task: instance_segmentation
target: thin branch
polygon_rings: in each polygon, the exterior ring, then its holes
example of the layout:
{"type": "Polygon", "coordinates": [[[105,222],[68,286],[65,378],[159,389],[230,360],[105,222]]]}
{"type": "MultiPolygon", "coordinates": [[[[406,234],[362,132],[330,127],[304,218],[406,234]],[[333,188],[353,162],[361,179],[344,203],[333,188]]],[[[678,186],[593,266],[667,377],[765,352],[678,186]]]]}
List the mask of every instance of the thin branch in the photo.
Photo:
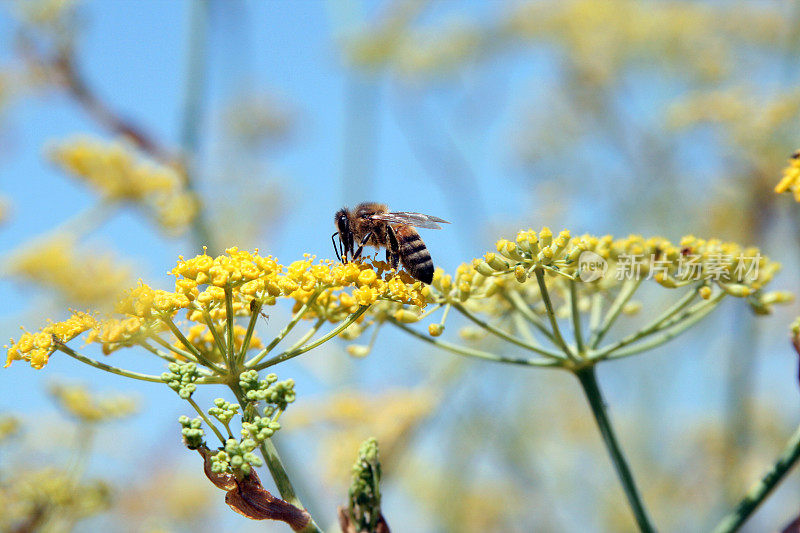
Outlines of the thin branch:
{"type": "Polygon", "coordinates": [[[153,335],[150,339],[154,340],[155,342],[179,356],[183,357],[192,362],[199,363],[196,357],[191,353],[187,351],[172,345],[157,335],[153,335]]]}
{"type": "Polygon", "coordinates": [[[684,311],[684,310],[696,296],[696,291],[691,291],[653,321],[635,332],[626,336],[618,341],[598,349],[593,353],[592,358],[601,358],[623,347],[661,331],[667,330],[686,319],[690,318],[696,313],[701,312],[709,307],[713,307],[724,297],[725,293],[721,292],[709,300],[704,300],[684,311]]]}
{"type": "Polygon", "coordinates": [[[297,349],[310,340],[316,333],[319,329],[326,321],[326,317],[319,317],[313,326],[301,337],[291,346],[285,351],[291,352],[297,349]]]}
{"type": "Polygon", "coordinates": [[[560,367],[559,361],[550,359],[540,359],[518,358],[507,357],[488,352],[454,344],[434,338],[419,332],[398,321],[391,316],[388,320],[393,324],[402,330],[426,342],[444,350],[460,355],[495,362],[505,363],[528,366],[543,367],[560,367]]]}
{"type": "Polygon", "coordinates": [[[138,345],[162,359],[170,363],[176,363],[179,361],[174,357],[166,352],[161,351],[142,340],[142,341],[137,342],[138,345]]]}
{"type": "MultiPolygon", "coordinates": [[[[619,359],[652,349],[666,342],[679,335],[703,319],[715,308],[722,296],[713,301],[705,302],[705,306],[701,310],[690,316],[686,320],[677,323],[647,341],[632,345],[624,349],[619,350],[614,353],[606,353],[596,357],[611,360],[619,359]]],[[[722,293],[723,297],[726,294],[722,293]]]]}
{"type": "Polygon", "coordinates": [[[134,143],[138,148],[152,157],[162,162],[174,162],[176,157],[163,148],[162,144],[157,142],[151,134],[129,120],[122,117],[114,111],[93,92],[78,71],[70,51],[62,49],[56,57],[49,61],[50,66],[61,76],[64,86],[68,92],[96,122],[113,133],[124,137],[134,143]]]}
{"type": "Polygon", "coordinates": [[[589,347],[593,349],[596,348],[602,339],[614,323],[626,304],[641,284],[643,280],[641,278],[634,280],[627,280],[623,285],[619,293],[612,304],[604,318],[598,330],[592,332],[591,338],[589,342],[589,347]]]}
{"type": "Polygon", "coordinates": [[[503,295],[508,302],[527,320],[552,342],[556,344],[555,338],[549,329],[548,330],[544,322],[535,314],[527,303],[517,291],[508,291],[503,293],[503,295]]]}
{"type": "Polygon", "coordinates": [[[499,329],[476,316],[465,308],[461,303],[454,303],[453,306],[464,316],[482,328],[503,339],[508,342],[552,359],[563,360],[563,357],[559,354],[521,340],[499,329]]]}
{"type": "Polygon", "coordinates": [[[542,268],[536,268],[535,273],[540,290],[541,295],[546,308],[548,317],[551,325],[553,335],[556,343],[569,358],[574,360],[575,356],[572,352],[567,344],[564,340],[561,334],[546,284],[544,277],[544,273],[542,268]]]}
{"type": "Polygon", "coordinates": [[[244,365],[248,368],[252,368],[260,362],[275,346],[281,342],[303,317],[315,302],[323,290],[319,290],[311,295],[282,330],[279,333],[265,348],[244,365]]]}
{"type": "Polygon", "coordinates": [[[226,312],[227,359],[229,368],[234,369],[236,357],[235,348],[234,321],[233,310],[233,296],[231,287],[226,286],[224,289],[225,294],[226,312]]]}
{"type": "Polygon", "coordinates": [[[579,304],[578,299],[577,282],[573,280],[569,282],[569,295],[572,321],[573,325],[573,329],[577,350],[579,354],[584,354],[584,344],[581,323],[581,316],[578,308],[579,304]]]}
{"type": "Polygon", "coordinates": [[[245,334],[240,352],[236,360],[237,365],[241,365],[245,359],[246,353],[249,348],[253,333],[259,316],[263,307],[263,303],[255,299],[251,309],[251,314],[247,330],[245,334]]]}
{"type": "Polygon", "coordinates": [[[598,330],[600,322],[602,318],[603,300],[603,294],[600,292],[596,292],[592,296],[589,325],[589,332],[593,333],[598,330]]]}
{"type": "Polygon", "coordinates": [[[201,311],[205,323],[211,334],[220,353],[220,356],[226,364],[228,369],[231,369],[230,361],[228,361],[228,354],[226,348],[225,342],[222,338],[217,330],[216,325],[208,310],[204,306],[196,310],[201,311]]]}
{"type": "Polygon", "coordinates": [[[257,370],[261,370],[290,359],[307,352],[317,347],[338,335],[359,318],[370,306],[368,305],[361,305],[357,311],[351,314],[335,328],[328,333],[312,343],[278,355],[258,365],[251,367],[257,370]]]}
{"type": "Polygon", "coordinates": [[[159,383],[163,383],[161,377],[125,370],[105,364],[88,357],[82,355],[76,352],[61,342],[56,342],[56,349],[86,364],[111,373],[125,377],[145,381],[159,383]]]}
{"type": "Polygon", "coordinates": [[[206,423],[213,431],[219,439],[222,446],[225,446],[226,440],[218,429],[211,421],[197,404],[191,397],[185,398],[192,406],[206,423]]]}
{"type": "Polygon", "coordinates": [[[189,341],[175,324],[169,315],[161,315],[159,318],[170,330],[189,352],[191,352],[200,363],[221,375],[226,373],[224,369],[219,367],[209,360],[189,341]]]}
{"type": "Polygon", "coordinates": [[[526,320],[522,317],[520,313],[512,312],[511,311],[510,315],[514,324],[515,329],[524,337],[527,342],[533,345],[540,346],[536,340],[530,329],[526,320]]]}

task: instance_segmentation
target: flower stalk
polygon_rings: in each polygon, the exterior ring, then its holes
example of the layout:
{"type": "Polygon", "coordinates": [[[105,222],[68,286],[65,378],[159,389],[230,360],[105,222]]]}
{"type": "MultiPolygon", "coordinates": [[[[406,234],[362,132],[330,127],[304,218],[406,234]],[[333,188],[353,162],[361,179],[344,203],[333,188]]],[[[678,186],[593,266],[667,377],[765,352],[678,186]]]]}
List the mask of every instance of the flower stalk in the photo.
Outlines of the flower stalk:
{"type": "Polygon", "coordinates": [[[590,365],[574,372],[583,390],[612,461],[640,531],[648,533],[655,531],[648,516],[632,474],[620,445],[617,440],[614,430],[607,413],[607,409],[598,384],[594,366],[590,365]]]}

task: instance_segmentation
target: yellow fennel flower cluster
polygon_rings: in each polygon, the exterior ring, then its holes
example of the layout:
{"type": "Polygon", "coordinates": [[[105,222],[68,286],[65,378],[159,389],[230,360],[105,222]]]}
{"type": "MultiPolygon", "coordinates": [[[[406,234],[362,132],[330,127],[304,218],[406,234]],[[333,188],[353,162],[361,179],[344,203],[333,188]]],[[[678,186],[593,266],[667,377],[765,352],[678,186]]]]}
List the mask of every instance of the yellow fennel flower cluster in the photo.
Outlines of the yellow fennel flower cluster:
{"type": "MultiPolygon", "coordinates": [[[[745,248],[735,243],[685,236],[677,245],[661,237],[647,238],[637,235],[616,239],[609,235],[599,237],[588,235],[573,237],[566,230],[555,236],[546,226],[539,233],[532,230],[518,232],[515,241],[500,239],[496,245],[497,251],[459,267],[454,277],[438,271],[426,294],[429,301],[438,303],[479,302],[470,300],[471,296],[483,297],[500,296],[499,301],[505,300],[509,291],[524,292],[535,300],[539,289],[536,280],[531,280],[537,270],[551,278],[556,293],[565,290],[570,279],[581,283],[581,292],[607,291],[625,281],[639,282],[651,280],[669,289],[693,284],[716,286],[729,295],[748,298],[748,302],[759,312],[768,312],[770,304],[788,301],[792,296],[783,292],[766,292],[762,290],[780,268],[780,264],[769,259],[756,248],[745,248]]],[[[706,298],[710,292],[700,293],[706,298]]]]}
{"type": "Polygon", "coordinates": [[[433,282],[426,294],[430,302],[445,303],[465,302],[474,296],[487,297],[497,294],[513,280],[523,284],[532,277],[537,268],[551,275],[559,275],[571,279],[577,276],[580,255],[586,249],[581,239],[573,238],[567,230],[556,235],[546,226],[539,233],[532,230],[519,232],[515,241],[501,239],[496,244],[496,252],[490,252],[484,255],[483,259],[474,259],[471,264],[463,264],[458,267],[454,277],[439,270],[435,273],[433,282]]]}
{"type": "Polygon", "coordinates": [[[425,304],[421,291],[422,284],[415,281],[406,274],[390,271],[384,262],[362,263],[351,262],[344,264],[325,260],[315,263],[314,257],[308,256],[285,267],[279,264],[271,256],[263,257],[258,254],[231,248],[223,255],[213,259],[205,254],[189,260],[180,260],[172,273],[176,278],[176,292],[205,307],[213,318],[225,318],[225,287],[229,288],[233,294],[233,311],[248,314],[253,301],[266,305],[273,305],[277,297],[295,299],[295,311],[307,303],[312,307],[306,318],[323,317],[335,322],[364,305],[370,305],[381,299],[420,306],[425,304]],[[342,292],[345,287],[353,288],[350,293],[342,292]]]}
{"type": "Polygon", "coordinates": [[[190,259],[180,259],[171,273],[175,278],[174,291],[155,289],[141,282],[118,303],[116,316],[101,320],[85,313],[77,313],[65,322],[52,323],[35,334],[26,333],[8,348],[7,365],[16,360],[28,360],[34,368],[42,368],[56,348],[86,331],[86,342],[100,344],[104,353],[108,354],[120,348],[139,345],[169,360],[181,361],[190,360],[215,363],[231,357],[232,352],[243,355],[248,349],[262,349],[263,343],[253,332],[259,317],[268,318],[262,307],[275,305],[279,298],[292,300],[295,314],[291,327],[301,319],[337,323],[380,300],[422,307],[426,304],[421,284],[404,273],[397,273],[382,262],[341,264],[325,260],[317,262],[310,255],[285,267],[270,256],[232,248],[216,258],[203,254],[190,259]],[[240,316],[247,320],[247,327],[235,322],[240,316]],[[185,313],[185,321],[175,320],[179,312],[185,313]]]}
{"type": "Polygon", "coordinates": [[[66,342],[89,330],[98,326],[98,320],[90,314],[79,312],[73,314],[70,318],[62,322],[50,323],[35,334],[25,332],[17,342],[12,339],[12,345],[7,347],[7,360],[5,366],[9,366],[13,360],[28,360],[33,368],[40,369],[47,364],[49,357],[57,347],[57,343],[66,342]]]}
{"type": "Polygon", "coordinates": [[[797,202],[800,202],[800,150],[797,150],[792,156],[789,161],[789,165],[783,170],[783,175],[780,181],[775,187],[775,192],[781,194],[779,193],[791,192],[797,202]]]}
{"type": "Polygon", "coordinates": [[[54,146],[50,151],[50,158],[71,175],[93,187],[108,201],[129,201],[139,203],[152,211],[161,225],[170,230],[178,230],[191,223],[197,211],[197,201],[194,195],[184,188],[184,181],[176,168],[147,160],[121,142],[108,142],[87,137],[77,137],[54,146]]]}

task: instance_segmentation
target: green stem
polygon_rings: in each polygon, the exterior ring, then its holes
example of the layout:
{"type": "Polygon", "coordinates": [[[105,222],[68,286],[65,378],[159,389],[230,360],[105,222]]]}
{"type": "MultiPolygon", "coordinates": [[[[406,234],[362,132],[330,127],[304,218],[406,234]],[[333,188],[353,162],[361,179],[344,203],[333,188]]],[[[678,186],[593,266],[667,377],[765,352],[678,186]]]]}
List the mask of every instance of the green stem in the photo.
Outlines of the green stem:
{"type": "Polygon", "coordinates": [[[554,338],[556,343],[569,358],[574,360],[575,356],[572,352],[561,334],[546,284],[544,276],[544,270],[538,266],[535,271],[543,302],[544,302],[554,338]]]}
{"type": "Polygon", "coordinates": [[[236,359],[235,346],[234,323],[233,308],[233,297],[232,290],[228,285],[224,288],[225,294],[226,312],[227,355],[229,367],[232,371],[235,371],[235,363],[236,359]]]}
{"type": "Polygon", "coordinates": [[[581,323],[581,317],[579,309],[577,282],[573,280],[569,282],[570,291],[569,292],[571,315],[573,325],[573,329],[577,350],[579,354],[584,354],[584,344],[581,323]]]}
{"type": "Polygon", "coordinates": [[[263,303],[257,300],[255,300],[252,308],[247,330],[243,340],[241,349],[237,359],[237,365],[241,365],[245,359],[246,353],[249,348],[252,336],[259,316],[263,307],[263,303]]]}
{"type": "Polygon", "coordinates": [[[160,358],[170,363],[177,363],[178,361],[171,355],[169,353],[163,352],[152,346],[143,341],[139,341],[137,344],[160,358]]]}
{"type": "Polygon", "coordinates": [[[276,448],[270,437],[261,443],[261,449],[271,474],[276,484],[283,499],[296,506],[303,508],[302,504],[297,496],[276,448]]]}
{"type": "MultiPolygon", "coordinates": [[[[172,352],[183,357],[192,362],[199,363],[196,357],[191,353],[185,350],[179,348],[170,344],[157,335],[152,335],[150,338],[158,344],[172,352]]],[[[146,347],[148,346],[144,340],[140,344],[146,347]]]]}
{"type": "Polygon", "coordinates": [[[291,352],[297,349],[310,340],[314,336],[321,326],[325,323],[326,319],[323,317],[319,317],[313,326],[300,338],[290,347],[287,350],[287,352],[291,352]]]}
{"type": "Polygon", "coordinates": [[[750,489],[732,512],[722,519],[713,532],[718,533],[730,533],[738,530],[781,481],[789,471],[800,458],[800,426],[792,436],[772,468],[754,485],[750,489]]]}
{"type": "Polygon", "coordinates": [[[213,431],[219,439],[222,446],[225,446],[226,440],[218,429],[211,421],[197,404],[191,397],[185,398],[192,406],[197,412],[204,421],[213,431]]]}
{"type": "Polygon", "coordinates": [[[231,365],[228,359],[228,354],[225,341],[221,337],[217,329],[212,316],[209,311],[204,307],[199,308],[203,316],[204,321],[211,334],[220,353],[222,360],[230,371],[231,365]]]}
{"type": "Polygon", "coordinates": [[[594,351],[592,358],[602,359],[621,348],[661,331],[668,331],[675,326],[686,320],[690,320],[697,314],[705,316],[710,309],[715,307],[726,293],[722,291],[709,300],[704,300],[684,311],[683,310],[695,296],[695,292],[689,293],[690,298],[683,298],[654,321],[633,333],[615,342],[594,351]]]}
{"type": "MultiPolygon", "coordinates": [[[[618,359],[640,353],[654,348],[669,341],[673,338],[679,335],[700,321],[713,311],[718,303],[718,300],[711,302],[706,302],[701,309],[684,320],[676,323],[671,327],[664,330],[659,334],[652,337],[648,340],[635,344],[623,349],[617,350],[613,353],[607,350],[592,356],[593,359],[618,359]]],[[[725,296],[724,292],[719,296],[725,296]]]]}
{"type": "Polygon", "coordinates": [[[606,447],[609,453],[640,531],[645,532],[655,532],[653,526],[651,525],[634,480],[624,455],[617,440],[606,410],[606,406],[596,378],[594,366],[587,366],[575,372],[589,403],[606,447]]]}
{"type": "Polygon", "coordinates": [[[601,318],[602,318],[603,298],[603,293],[597,292],[592,297],[589,326],[589,331],[594,332],[598,330],[601,318]]]}
{"type": "Polygon", "coordinates": [[[170,330],[189,352],[193,354],[198,361],[203,365],[209,368],[219,375],[227,374],[225,370],[217,366],[205,357],[184,335],[169,316],[161,314],[160,319],[170,330]]]}
{"type": "Polygon", "coordinates": [[[309,298],[293,316],[289,322],[269,344],[258,354],[245,364],[246,368],[251,368],[258,363],[278,344],[287,336],[315,302],[323,290],[320,289],[309,297],[309,298]]]}
{"type": "Polygon", "coordinates": [[[285,361],[307,352],[315,348],[333,338],[343,331],[363,314],[370,306],[368,305],[361,305],[358,310],[350,315],[335,328],[328,333],[317,340],[307,345],[297,348],[293,350],[289,350],[251,368],[259,371],[263,369],[285,361]]]}
{"type": "Polygon", "coordinates": [[[595,349],[616,320],[626,304],[638,288],[642,282],[642,278],[635,280],[627,280],[624,284],[616,298],[609,309],[602,323],[596,331],[592,332],[592,336],[589,343],[590,348],[595,349]]]}
{"type": "Polygon", "coordinates": [[[503,339],[508,342],[552,359],[561,360],[565,359],[559,353],[547,350],[543,348],[521,340],[501,330],[482,320],[470,312],[461,303],[454,303],[453,306],[464,316],[482,328],[503,339]]]}
{"type": "MultiPolygon", "coordinates": [[[[264,458],[271,475],[282,499],[301,509],[305,509],[301,501],[297,496],[293,485],[290,480],[279,454],[271,438],[268,438],[260,444],[260,449],[264,458]]],[[[247,412],[247,404],[237,384],[230,386],[240,405],[243,413],[247,412]]],[[[323,531],[318,527],[309,513],[310,523],[303,531],[321,533],[323,531]]],[[[256,413],[260,416],[260,409],[256,408],[256,413]]]]}
{"type": "Polygon", "coordinates": [[[503,294],[507,301],[527,320],[551,341],[556,344],[554,336],[547,328],[544,323],[531,309],[527,303],[517,291],[508,291],[503,294]]]}
{"type": "Polygon", "coordinates": [[[526,366],[547,367],[557,367],[561,366],[559,361],[552,360],[504,357],[496,354],[454,344],[439,340],[419,332],[396,320],[390,317],[389,321],[402,330],[426,342],[444,350],[460,355],[496,362],[513,364],[526,366]]]}
{"type": "Polygon", "coordinates": [[[121,369],[100,362],[82,355],[76,352],[62,343],[57,343],[56,349],[84,363],[99,369],[125,377],[150,382],[163,383],[162,379],[158,376],[149,375],[121,369]]]}

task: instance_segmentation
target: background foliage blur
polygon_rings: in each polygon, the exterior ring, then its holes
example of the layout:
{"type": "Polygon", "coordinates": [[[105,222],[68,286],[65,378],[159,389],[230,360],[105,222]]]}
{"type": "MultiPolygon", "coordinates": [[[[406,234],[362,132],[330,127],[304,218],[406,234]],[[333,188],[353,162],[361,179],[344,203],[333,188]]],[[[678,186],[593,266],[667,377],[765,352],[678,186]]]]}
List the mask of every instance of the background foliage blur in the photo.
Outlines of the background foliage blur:
{"type": "MultiPolygon", "coordinates": [[[[375,199],[398,209],[430,213],[454,222],[445,231],[423,234],[437,265],[450,271],[521,229],[546,225],[579,233],[717,237],[757,246],[785,266],[775,286],[798,292],[800,210],[789,198],[771,193],[789,156],[800,144],[800,8],[793,2],[640,2],[636,1],[434,2],[411,0],[285,3],[209,0],[114,2],[57,0],[3,1],[0,22],[0,163],[3,328],[6,337],[16,336],[18,324],[63,318],[69,308],[104,307],[139,277],[158,287],[178,256],[235,246],[260,249],[289,262],[307,253],[329,258],[333,213],[342,206],[375,199]]],[[[281,444],[299,490],[315,516],[333,523],[335,506],[344,502],[353,458],[361,440],[377,436],[384,465],[384,514],[394,529],[424,531],[630,530],[633,523],[578,387],[566,376],[454,359],[385,329],[367,358],[355,359],[334,343],[279,368],[297,381],[298,401],[286,412],[281,444]]],[[[667,531],[710,527],[768,465],[797,422],[796,360],[787,341],[788,325],[799,312],[795,303],[757,321],[745,307],[729,303],[686,336],[650,354],[603,367],[600,375],[622,440],[655,523],[667,531]]],[[[91,390],[135,393],[139,414],[96,432],[94,451],[71,483],[102,479],[97,515],[83,524],[144,530],[213,530],[221,524],[261,528],[230,512],[210,485],[205,492],[197,458],[181,447],[175,418],[182,412],[168,388],[103,378],[91,390]]],[[[69,469],[71,444],[45,393],[55,378],[87,381],[97,374],[56,357],[44,373],[16,365],[1,374],[0,414],[15,415],[21,427],[0,444],[0,480],[17,470],[69,469]],[[41,456],[10,452],[31,445],[41,456]]],[[[800,487],[796,475],[788,479],[748,525],[754,531],[777,528],[795,516],[800,487]]]]}

